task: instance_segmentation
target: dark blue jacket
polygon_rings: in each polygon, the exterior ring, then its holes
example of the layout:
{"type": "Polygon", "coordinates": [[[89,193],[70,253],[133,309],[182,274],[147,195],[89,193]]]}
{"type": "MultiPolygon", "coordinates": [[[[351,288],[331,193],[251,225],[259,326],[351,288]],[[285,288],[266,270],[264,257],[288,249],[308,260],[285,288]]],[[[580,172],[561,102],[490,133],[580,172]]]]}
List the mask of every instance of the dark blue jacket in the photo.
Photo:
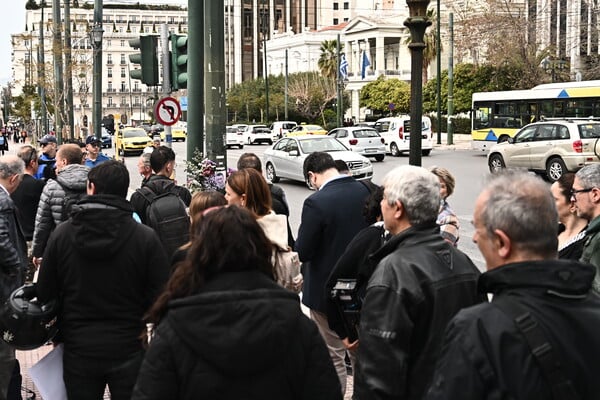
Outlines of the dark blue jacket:
{"type": "Polygon", "coordinates": [[[325,285],[332,270],[349,243],[359,231],[368,226],[363,216],[363,208],[366,200],[370,193],[365,185],[348,176],[336,179],[328,183],[320,190],[314,193],[305,200],[303,207],[300,225],[295,247],[303,264],[304,284],[302,302],[311,309],[324,313],[326,312],[325,285]]]}

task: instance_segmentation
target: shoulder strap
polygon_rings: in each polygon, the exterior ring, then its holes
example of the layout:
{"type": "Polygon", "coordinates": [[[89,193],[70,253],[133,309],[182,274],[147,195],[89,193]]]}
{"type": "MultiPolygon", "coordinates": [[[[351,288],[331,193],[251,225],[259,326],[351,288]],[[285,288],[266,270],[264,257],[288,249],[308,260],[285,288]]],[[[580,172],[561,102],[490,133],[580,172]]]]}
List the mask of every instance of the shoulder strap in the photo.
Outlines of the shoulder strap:
{"type": "Polygon", "coordinates": [[[531,352],[538,363],[544,377],[551,388],[554,400],[578,400],[579,398],[574,389],[571,380],[567,378],[562,369],[560,361],[536,320],[528,310],[516,301],[509,298],[504,298],[493,303],[512,319],[526,340],[531,352]]]}
{"type": "Polygon", "coordinates": [[[143,186],[142,188],[136,189],[136,193],[137,191],[147,202],[149,205],[157,196],[157,194],[151,189],[147,186],[143,186]]]}

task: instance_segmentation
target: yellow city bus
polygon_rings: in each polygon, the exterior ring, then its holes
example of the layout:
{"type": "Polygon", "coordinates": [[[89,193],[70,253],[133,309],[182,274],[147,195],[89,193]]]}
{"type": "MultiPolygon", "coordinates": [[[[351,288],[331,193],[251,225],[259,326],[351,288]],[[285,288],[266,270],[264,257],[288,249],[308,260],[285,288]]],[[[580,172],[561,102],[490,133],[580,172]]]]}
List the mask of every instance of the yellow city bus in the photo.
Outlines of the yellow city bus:
{"type": "Polygon", "coordinates": [[[488,150],[491,145],[514,136],[518,130],[529,123],[539,121],[545,118],[575,118],[600,117],[600,80],[589,81],[541,84],[529,90],[486,92],[474,93],[472,97],[472,110],[471,114],[472,130],[472,149],[488,150]]]}

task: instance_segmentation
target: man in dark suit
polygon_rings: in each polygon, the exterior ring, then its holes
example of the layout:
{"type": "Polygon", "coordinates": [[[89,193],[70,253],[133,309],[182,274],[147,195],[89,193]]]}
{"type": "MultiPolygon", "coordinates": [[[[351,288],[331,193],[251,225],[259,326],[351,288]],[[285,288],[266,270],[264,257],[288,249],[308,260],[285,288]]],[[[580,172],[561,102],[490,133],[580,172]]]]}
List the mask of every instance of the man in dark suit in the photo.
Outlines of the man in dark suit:
{"type": "Polygon", "coordinates": [[[343,392],[345,392],[347,374],[345,363],[346,347],[335,332],[329,328],[326,315],[325,285],[332,269],[348,244],[360,230],[367,226],[362,213],[365,202],[370,193],[366,186],[347,175],[340,174],[336,168],[335,162],[329,153],[317,152],[309,154],[304,163],[304,175],[318,191],[305,200],[302,211],[301,222],[295,247],[303,264],[304,284],[302,301],[310,310],[310,315],[317,325],[327,345],[339,377],[343,392]]]}

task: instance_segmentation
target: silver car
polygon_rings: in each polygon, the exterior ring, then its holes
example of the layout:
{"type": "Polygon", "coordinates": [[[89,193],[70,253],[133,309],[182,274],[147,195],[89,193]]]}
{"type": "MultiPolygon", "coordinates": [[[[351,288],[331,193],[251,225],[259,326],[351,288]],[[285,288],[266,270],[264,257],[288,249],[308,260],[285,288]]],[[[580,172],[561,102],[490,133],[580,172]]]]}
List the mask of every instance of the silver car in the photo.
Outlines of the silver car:
{"type": "Polygon", "coordinates": [[[302,181],[311,189],[313,188],[309,180],[304,178],[303,169],[304,161],[309,154],[317,151],[330,153],[335,160],[341,160],[346,162],[353,177],[359,180],[364,180],[371,179],[373,175],[373,168],[369,159],[355,152],[351,151],[347,148],[339,141],[333,137],[327,136],[304,135],[304,136],[285,137],[278,141],[270,148],[264,152],[264,162],[267,179],[275,183],[282,178],[286,178],[291,180],[302,181]]]}
{"type": "Polygon", "coordinates": [[[328,135],[336,138],[350,149],[366,157],[373,157],[380,162],[384,160],[386,151],[385,141],[374,128],[363,127],[359,126],[355,126],[351,127],[336,128],[330,131],[328,135]]]}
{"type": "Polygon", "coordinates": [[[488,163],[490,172],[495,173],[504,168],[523,168],[537,172],[545,173],[549,181],[553,182],[557,180],[566,172],[574,172],[588,164],[600,162],[600,121],[573,118],[565,120],[550,120],[533,123],[524,127],[512,138],[492,146],[488,155],[488,163]]]}

